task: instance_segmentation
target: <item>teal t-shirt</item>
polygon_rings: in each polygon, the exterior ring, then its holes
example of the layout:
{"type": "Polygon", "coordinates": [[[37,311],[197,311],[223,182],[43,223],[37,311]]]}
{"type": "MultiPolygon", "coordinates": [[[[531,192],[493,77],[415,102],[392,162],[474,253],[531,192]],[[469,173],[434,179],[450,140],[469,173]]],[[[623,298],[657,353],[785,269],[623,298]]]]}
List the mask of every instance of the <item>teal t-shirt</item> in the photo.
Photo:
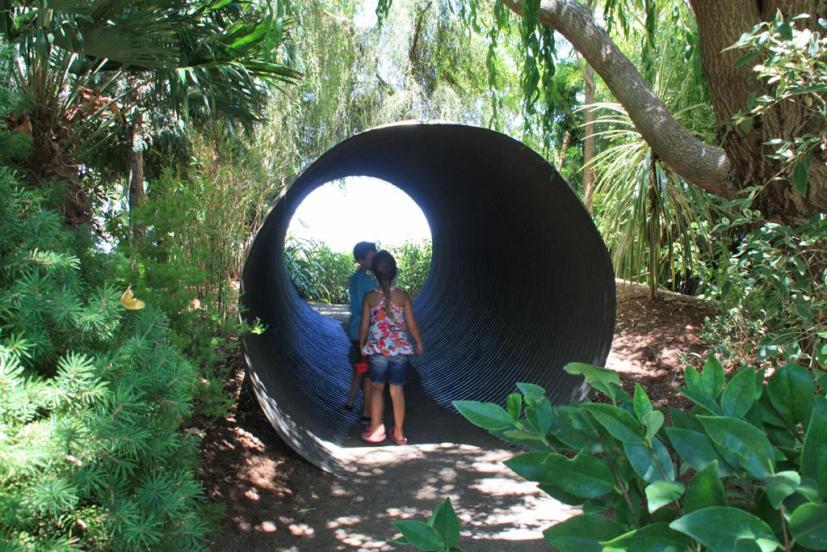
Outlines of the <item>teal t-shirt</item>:
{"type": "Polygon", "coordinates": [[[351,340],[358,340],[359,336],[359,329],[361,322],[362,304],[365,295],[378,286],[376,279],[365,271],[361,270],[357,270],[349,279],[349,287],[350,309],[351,315],[347,327],[347,332],[351,340]]]}

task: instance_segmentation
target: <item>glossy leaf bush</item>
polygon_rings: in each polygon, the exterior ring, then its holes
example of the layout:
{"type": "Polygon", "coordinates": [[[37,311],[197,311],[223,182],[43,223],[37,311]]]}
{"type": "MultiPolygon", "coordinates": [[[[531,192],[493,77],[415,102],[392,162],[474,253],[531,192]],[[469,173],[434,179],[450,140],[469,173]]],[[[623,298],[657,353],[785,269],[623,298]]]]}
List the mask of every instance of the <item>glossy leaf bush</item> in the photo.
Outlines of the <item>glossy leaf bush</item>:
{"type": "MultiPolygon", "coordinates": [[[[747,366],[728,376],[715,358],[710,357],[701,371],[688,367],[681,393],[695,405],[690,412],[656,410],[643,389],[637,384],[632,396],[622,389],[616,372],[576,362],[565,366],[568,373],[583,376],[604,402],[587,402],[581,405],[552,406],[541,387],[524,383],[517,384],[520,392],[509,395],[506,405],[459,400],[453,404],[470,422],[528,450],[505,462],[508,467],[559,501],[582,508],[582,513],[545,530],[545,540],[559,552],[601,551],[706,550],[718,552],[790,550],[827,550],[827,397],[808,369],[794,364],[784,365],[766,378],[764,373],[747,366]]],[[[424,541],[401,528],[404,541],[425,550],[457,550],[449,539],[424,541]]]]}

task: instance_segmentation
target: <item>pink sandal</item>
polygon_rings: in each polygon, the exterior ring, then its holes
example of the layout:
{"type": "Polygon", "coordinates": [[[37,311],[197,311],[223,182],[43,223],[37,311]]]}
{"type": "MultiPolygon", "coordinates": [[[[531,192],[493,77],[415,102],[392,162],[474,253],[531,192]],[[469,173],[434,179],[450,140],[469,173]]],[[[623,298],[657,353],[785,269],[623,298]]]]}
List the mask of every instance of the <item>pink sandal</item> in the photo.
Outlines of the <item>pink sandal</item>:
{"type": "Polygon", "coordinates": [[[372,433],[369,428],[362,432],[361,436],[362,440],[368,443],[374,443],[372,444],[380,443],[386,440],[387,436],[384,430],[384,425],[380,424],[372,433]]]}
{"type": "Polygon", "coordinates": [[[402,437],[401,439],[397,439],[394,435],[394,433],[393,428],[391,428],[388,433],[387,437],[392,441],[398,446],[404,446],[408,445],[408,441],[406,437],[402,437]]]}

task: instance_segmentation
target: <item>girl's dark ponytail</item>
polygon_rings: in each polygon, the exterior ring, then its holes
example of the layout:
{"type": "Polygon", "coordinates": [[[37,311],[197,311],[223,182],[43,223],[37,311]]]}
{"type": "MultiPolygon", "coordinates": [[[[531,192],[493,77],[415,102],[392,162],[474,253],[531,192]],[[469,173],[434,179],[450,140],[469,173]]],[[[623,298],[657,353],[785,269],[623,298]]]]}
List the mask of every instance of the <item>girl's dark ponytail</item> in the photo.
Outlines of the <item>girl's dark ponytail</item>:
{"type": "Polygon", "coordinates": [[[387,250],[382,250],[375,254],[372,263],[372,270],[380,285],[385,301],[385,312],[391,319],[395,321],[395,317],[391,308],[391,303],[390,286],[397,273],[397,266],[394,258],[387,250]]]}

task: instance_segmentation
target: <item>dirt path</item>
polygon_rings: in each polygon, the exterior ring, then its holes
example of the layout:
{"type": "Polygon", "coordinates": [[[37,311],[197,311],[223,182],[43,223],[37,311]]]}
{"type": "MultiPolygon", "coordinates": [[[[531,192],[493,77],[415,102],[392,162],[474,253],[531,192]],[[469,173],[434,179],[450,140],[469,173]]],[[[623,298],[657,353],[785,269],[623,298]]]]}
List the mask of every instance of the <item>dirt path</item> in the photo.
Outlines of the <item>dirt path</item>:
{"type": "MultiPolygon", "coordinates": [[[[372,447],[351,446],[340,449],[340,460],[350,467],[346,477],[335,477],[321,472],[295,455],[274,433],[244,383],[244,369],[238,366],[234,385],[238,398],[232,415],[205,429],[202,476],[211,499],[226,504],[225,524],[212,544],[213,551],[329,551],[340,550],[379,551],[400,549],[390,542],[396,533],[392,521],[409,518],[422,519],[446,497],[450,497],[462,521],[461,547],[467,551],[518,551],[549,550],[542,542],[542,530],[578,512],[554,500],[509,471],[501,462],[516,454],[479,430],[470,444],[436,443],[398,447],[391,445],[372,447]]],[[[618,319],[614,342],[607,366],[620,372],[625,385],[631,389],[635,382],[642,383],[657,404],[675,403],[674,388],[680,383],[684,356],[699,363],[704,349],[697,335],[708,309],[697,300],[671,294],[651,305],[644,287],[620,283],[618,287],[618,319]]],[[[456,416],[432,423],[457,423],[456,416]]]]}

